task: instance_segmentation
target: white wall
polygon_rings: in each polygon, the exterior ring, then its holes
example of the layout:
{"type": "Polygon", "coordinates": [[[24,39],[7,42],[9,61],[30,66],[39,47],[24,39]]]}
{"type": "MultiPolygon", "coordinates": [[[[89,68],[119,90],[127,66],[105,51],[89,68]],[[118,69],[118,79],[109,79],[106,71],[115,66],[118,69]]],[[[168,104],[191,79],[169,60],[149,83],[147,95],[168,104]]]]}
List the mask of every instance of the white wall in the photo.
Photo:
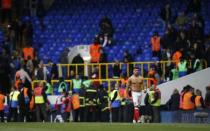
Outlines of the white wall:
{"type": "Polygon", "coordinates": [[[89,46],[90,45],[77,45],[79,46],[75,46],[71,48],[69,48],[70,51],[68,55],[68,63],[72,63],[73,58],[78,54],[80,54],[83,59],[85,62],[89,62],[90,61],[89,46]]]}
{"type": "Polygon", "coordinates": [[[176,80],[175,80],[156,86],[160,89],[161,93],[161,104],[164,104],[169,100],[172,93],[175,88],[179,90],[180,93],[183,88],[183,87],[189,84],[190,85],[196,89],[200,89],[202,92],[203,97],[205,97],[206,90],[205,89],[207,85],[210,85],[210,68],[208,68],[201,71],[193,73],[184,77],[180,78],[176,80]]]}

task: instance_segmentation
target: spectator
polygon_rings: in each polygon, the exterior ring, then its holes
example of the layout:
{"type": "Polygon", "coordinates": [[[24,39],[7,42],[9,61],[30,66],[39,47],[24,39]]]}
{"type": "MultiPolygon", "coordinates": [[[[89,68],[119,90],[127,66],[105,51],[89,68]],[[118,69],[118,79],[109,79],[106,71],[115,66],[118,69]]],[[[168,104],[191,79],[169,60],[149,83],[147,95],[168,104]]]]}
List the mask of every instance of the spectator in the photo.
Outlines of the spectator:
{"type": "Polygon", "coordinates": [[[13,48],[13,47],[10,37],[8,37],[10,36],[6,37],[6,41],[4,42],[2,46],[3,46],[3,47],[6,51],[7,54],[10,55],[12,54],[13,48]]]}
{"type": "Polygon", "coordinates": [[[34,60],[35,56],[35,51],[33,47],[29,44],[27,45],[26,45],[25,49],[24,47],[22,53],[23,51],[23,56],[25,61],[29,59],[28,58],[31,58],[31,60],[34,60]],[[29,57],[29,56],[30,56],[31,57],[29,57]]]}
{"type": "Polygon", "coordinates": [[[2,49],[2,52],[0,52],[0,83],[2,86],[0,90],[1,90],[5,93],[10,93],[10,86],[11,88],[10,83],[11,79],[10,81],[10,76],[9,76],[11,72],[11,69],[9,65],[10,65],[10,60],[11,62],[10,58],[6,53],[5,49],[2,49]]]}
{"type": "Polygon", "coordinates": [[[17,71],[15,75],[15,81],[17,81],[16,77],[17,78],[20,78],[25,85],[27,82],[27,81],[31,83],[32,81],[32,79],[31,78],[25,70],[24,68],[24,64],[22,63],[21,62],[21,66],[20,70],[17,71]]]}
{"type": "Polygon", "coordinates": [[[210,67],[210,56],[209,58],[210,54],[210,45],[207,49],[205,54],[207,55],[205,55],[207,62],[207,66],[210,67]]]}
{"type": "Polygon", "coordinates": [[[172,54],[170,49],[168,47],[167,49],[163,49],[161,58],[163,58],[160,60],[167,61],[165,70],[165,74],[163,74],[164,80],[169,81],[170,77],[169,74],[170,76],[171,64],[171,60],[172,62],[171,57],[172,54]]]}
{"type": "Polygon", "coordinates": [[[12,50],[16,50],[19,44],[19,31],[20,33],[19,26],[19,22],[16,18],[16,20],[12,21],[10,25],[8,25],[8,35],[11,41],[12,49],[12,50]]]}
{"type": "Polygon", "coordinates": [[[128,68],[127,66],[128,69],[129,67],[129,74],[127,75],[131,75],[133,70],[133,64],[132,64],[129,62],[133,62],[133,58],[131,54],[130,54],[128,50],[126,50],[126,52],[125,50],[123,54],[124,56],[123,61],[126,65],[127,64],[128,68]],[[128,64],[126,63],[130,63],[128,64]]]}
{"type": "Polygon", "coordinates": [[[163,79],[163,71],[160,63],[158,62],[156,62],[154,66],[155,70],[155,75],[154,75],[157,80],[157,84],[160,84],[162,79],[163,79]]]}
{"type": "Polygon", "coordinates": [[[104,48],[107,44],[108,42],[109,46],[112,42],[113,33],[114,33],[113,27],[110,19],[106,16],[103,18],[102,18],[99,24],[100,28],[100,34],[99,32],[100,41],[103,42],[102,48],[103,46],[104,48]]]}
{"type": "MultiPolygon", "coordinates": [[[[91,79],[95,79],[95,80],[99,79],[99,70],[98,66],[94,66],[94,67],[91,74],[91,79]]],[[[100,82],[98,81],[94,81],[93,83],[93,87],[96,89],[98,89],[100,85],[100,82]]]]}
{"type": "Polygon", "coordinates": [[[176,65],[174,64],[172,64],[172,66],[169,77],[170,77],[170,80],[175,80],[179,78],[179,71],[176,65]]]}
{"type": "Polygon", "coordinates": [[[43,80],[47,81],[47,80],[49,73],[48,69],[47,68],[44,64],[42,60],[39,62],[39,66],[38,64],[39,67],[37,71],[36,73],[35,71],[35,75],[38,80],[43,80]]]}
{"type": "Polygon", "coordinates": [[[72,70],[70,70],[70,74],[69,78],[70,80],[75,79],[75,72],[72,70]]]}
{"type": "Polygon", "coordinates": [[[170,48],[174,46],[172,43],[173,42],[171,38],[170,37],[169,30],[167,29],[164,34],[160,41],[161,47],[164,49],[170,48]]]}
{"type": "Polygon", "coordinates": [[[167,45],[169,45],[169,49],[172,51],[176,51],[173,49],[177,49],[175,48],[176,46],[175,42],[177,38],[177,34],[178,36],[176,29],[170,24],[168,24],[167,27],[168,35],[167,36],[169,40],[170,43],[167,45]]]}
{"type": "MultiPolygon", "coordinates": [[[[58,94],[61,95],[63,91],[66,91],[66,93],[68,89],[66,88],[68,88],[66,83],[63,77],[60,77],[59,80],[58,90],[58,94]]],[[[74,80],[73,81],[74,86],[76,84],[74,80]]]]}
{"type": "Polygon", "coordinates": [[[1,0],[1,6],[2,14],[1,12],[2,16],[2,23],[5,24],[5,22],[10,23],[12,19],[12,0],[1,0]]]}
{"type": "Polygon", "coordinates": [[[33,41],[33,27],[31,22],[27,22],[27,23],[22,25],[22,32],[23,36],[22,40],[24,41],[22,41],[23,43],[24,46],[26,43],[32,43],[33,41]]]}
{"type": "MultiPolygon", "coordinates": [[[[103,49],[99,50],[102,52],[100,52],[101,54],[100,59],[100,63],[107,63],[107,55],[104,51],[103,49]]],[[[99,66],[101,66],[101,74],[100,74],[102,79],[105,79],[107,77],[106,74],[106,65],[103,64],[99,66]]]]}
{"type": "Polygon", "coordinates": [[[167,26],[168,22],[169,24],[172,16],[172,13],[170,3],[168,3],[164,6],[165,7],[161,9],[161,14],[160,15],[161,17],[165,22],[167,26]]]}
{"type": "MultiPolygon", "coordinates": [[[[84,61],[80,54],[79,54],[75,56],[72,61],[72,64],[84,64],[84,61]]],[[[77,66],[78,68],[78,72],[76,72],[77,74],[84,75],[84,65],[79,65],[77,66]]],[[[74,69],[74,68],[73,67],[73,69],[74,69]]]]}
{"type": "Polygon", "coordinates": [[[179,106],[180,98],[179,92],[176,88],[173,92],[173,94],[172,94],[170,99],[169,100],[166,105],[170,106],[169,107],[169,110],[174,111],[175,111],[179,110],[179,106]]]}
{"type": "Polygon", "coordinates": [[[158,33],[159,32],[154,32],[153,36],[151,38],[152,49],[152,53],[153,57],[159,57],[157,58],[161,59],[160,44],[160,37],[158,33]]]}
{"type": "Polygon", "coordinates": [[[2,91],[0,89],[0,112],[1,122],[4,122],[4,112],[5,106],[4,105],[5,101],[5,97],[2,91]]]}
{"type": "Polygon", "coordinates": [[[74,77],[76,78],[72,80],[73,93],[79,93],[82,86],[82,81],[78,74],[74,77]]]}
{"type": "Polygon", "coordinates": [[[191,0],[188,6],[187,11],[187,12],[198,13],[201,11],[201,1],[199,0],[191,0]]]}
{"type": "Polygon", "coordinates": [[[210,86],[207,86],[206,88],[205,101],[205,105],[209,110],[210,108],[210,86]]]}
{"type": "Polygon", "coordinates": [[[28,56],[28,59],[26,65],[27,72],[29,73],[29,76],[32,76],[34,69],[33,61],[32,60],[30,56],[28,56]]]}
{"type": "Polygon", "coordinates": [[[193,72],[199,71],[203,69],[202,61],[198,58],[197,58],[194,63],[193,66],[193,72]]]}
{"type": "Polygon", "coordinates": [[[192,20],[192,22],[188,30],[188,38],[192,44],[193,43],[196,42],[200,40],[203,40],[204,32],[201,26],[199,26],[197,22],[195,21],[197,20],[192,20]]]}
{"type": "Polygon", "coordinates": [[[127,78],[126,74],[122,74],[120,79],[121,85],[121,86],[125,85],[125,88],[128,82],[128,76],[127,78]]]}
{"type": "Polygon", "coordinates": [[[120,78],[121,71],[120,66],[120,65],[119,61],[115,60],[115,64],[113,66],[113,78],[117,78],[115,79],[120,78]]]}
{"type": "Polygon", "coordinates": [[[50,80],[47,80],[46,84],[45,85],[45,91],[46,95],[52,95],[53,93],[53,86],[49,83],[51,83],[50,80]]]}
{"type": "Polygon", "coordinates": [[[183,12],[179,13],[178,17],[176,19],[176,23],[179,27],[183,28],[188,22],[188,18],[186,14],[184,13],[186,12],[183,12]]]}
{"type": "Polygon", "coordinates": [[[190,46],[189,43],[190,45],[188,38],[187,40],[186,33],[184,31],[180,31],[179,36],[177,37],[175,49],[177,50],[184,49],[184,52],[181,53],[183,53],[188,51],[190,46]]]}
{"type": "Polygon", "coordinates": [[[133,62],[133,60],[132,56],[127,49],[126,52],[125,50],[123,56],[124,54],[124,63],[133,62]]]}
{"type": "Polygon", "coordinates": [[[176,64],[177,66],[180,61],[180,59],[182,56],[182,51],[181,50],[177,50],[176,53],[175,51],[172,57],[172,60],[177,63],[176,64]]]}
{"type": "Polygon", "coordinates": [[[198,89],[197,89],[195,93],[196,97],[195,95],[195,104],[196,110],[203,110],[205,107],[204,102],[201,91],[198,89]]]}
{"type": "MultiPolygon", "coordinates": [[[[20,69],[21,63],[20,64],[21,59],[18,55],[16,51],[14,51],[12,57],[12,64],[13,62],[15,72],[20,69]]],[[[14,72],[14,74],[15,74],[15,73],[14,72]]],[[[13,78],[14,78],[14,77],[13,76],[13,78]]]]}
{"type": "Polygon", "coordinates": [[[52,68],[50,74],[51,74],[51,78],[52,80],[57,79],[58,79],[58,68],[56,63],[53,63],[52,68]]]}
{"type": "Polygon", "coordinates": [[[89,76],[84,76],[84,78],[82,82],[82,87],[85,89],[87,89],[91,87],[92,83],[92,81],[87,77],[89,76]]]}
{"type": "Polygon", "coordinates": [[[100,53],[100,48],[101,48],[99,44],[99,39],[97,38],[95,38],[94,43],[90,45],[90,49],[91,63],[98,63],[100,59],[101,54],[100,53]]]}
{"type": "Polygon", "coordinates": [[[154,67],[151,67],[148,72],[148,78],[149,78],[148,82],[148,86],[149,88],[153,86],[155,89],[158,83],[158,81],[155,76],[156,72],[154,67]]]}
{"type": "Polygon", "coordinates": [[[183,77],[183,76],[187,75],[187,61],[185,59],[181,58],[180,62],[178,63],[179,77],[183,77]]]}
{"type": "Polygon", "coordinates": [[[43,32],[45,30],[44,17],[46,14],[45,8],[42,0],[38,0],[37,3],[37,9],[36,13],[38,18],[39,18],[41,29],[43,32]]]}
{"type": "Polygon", "coordinates": [[[30,13],[32,17],[38,16],[36,15],[37,13],[37,0],[31,0],[29,4],[30,8],[30,13]]]}

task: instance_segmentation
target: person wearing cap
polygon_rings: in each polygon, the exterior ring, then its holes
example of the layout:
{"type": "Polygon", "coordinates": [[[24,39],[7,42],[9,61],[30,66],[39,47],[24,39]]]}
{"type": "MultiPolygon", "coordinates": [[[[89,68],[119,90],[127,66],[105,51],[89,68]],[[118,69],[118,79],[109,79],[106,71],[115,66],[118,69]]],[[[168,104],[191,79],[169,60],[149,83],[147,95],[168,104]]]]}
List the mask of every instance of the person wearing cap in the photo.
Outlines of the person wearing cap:
{"type": "Polygon", "coordinates": [[[133,71],[133,75],[132,76],[128,78],[128,82],[127,84],[126,91],[128,95],[126,96],[129,96],[129,91],[131,91],[133,101],[134,105],[134,114],[133,123],[140,122],[140,115],[139,108],[141,104],[142,94],[143,89],[144,91],[144,79],[143,77],[139,75],[139,69],[138,67],[134,67],[133,71]]]}

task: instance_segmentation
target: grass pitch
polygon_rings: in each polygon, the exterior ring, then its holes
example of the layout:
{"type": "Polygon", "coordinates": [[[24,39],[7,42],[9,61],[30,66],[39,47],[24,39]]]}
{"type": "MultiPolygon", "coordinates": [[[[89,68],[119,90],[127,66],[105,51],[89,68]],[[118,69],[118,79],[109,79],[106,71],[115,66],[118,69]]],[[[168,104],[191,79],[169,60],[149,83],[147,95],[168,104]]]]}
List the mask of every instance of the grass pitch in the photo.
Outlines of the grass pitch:
{"type": "Polygon", "coordinates": [[[110,123],[112,124],[108,123],[5,123],[1,123],[0,126],[0,131],[210,131],[210,124],[138,124],[110,123]]]}

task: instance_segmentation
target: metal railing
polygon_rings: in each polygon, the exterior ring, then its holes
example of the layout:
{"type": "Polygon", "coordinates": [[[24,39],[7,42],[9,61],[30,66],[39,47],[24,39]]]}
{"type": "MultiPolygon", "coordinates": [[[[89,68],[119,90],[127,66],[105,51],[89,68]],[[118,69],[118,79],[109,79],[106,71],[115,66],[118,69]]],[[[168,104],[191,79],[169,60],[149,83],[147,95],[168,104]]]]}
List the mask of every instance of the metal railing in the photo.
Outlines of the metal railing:
{"type": "MultiPolygon", "coordinates": [[[[120,80],[121,79],[91,79],[92,82],[99,82],[100,84],[107,83],[108,89],[109,92],[111,87],[112,82],[119,84],[120,80]]],[[[43,83],[46,83],[46,81],[42,80],[35,80],[33,81],[32,82],[32,90],[35,88],[36,84],[41,83],[39,82],[43,83]]],[[[148,87],[150,78],[144,78],[144,85],[146,88],[150,88],[148,87]]],[[[73,91],[72,90],[72,80],[64,80],[69,86],[69,90],[73,91]]],[[[51,85],[54,87],[55,84],[60,82],[58,81],[60,80],[51,80],[51,85]]]]}
{"type": "MultiPolygon", "coordinates": [[[[62,74],[59,76],[65,77],[63,78],[68,79],[70,75],[70,72],[74,70],[75,74],[80,74],[88,76],[90,76],[92,70],[93,72],[94,68],[97,68],[98,79],[108,79],[113,78],[112,70],[115,63],[85,63],[83,64],[58,64],[59,69],[59,74],[62,74]]],[[[159,64],[161,69],[163,73],[163,75],[165,75],[167,67],[172,63],[176,63],[176,61],[158,61],[154,62],[139,62],[119,63],[119,66],[122,71],[124,71],[123,73],[127,75],[127,77],[131,75],[132,71],[132,69],[134,66],[138,66],[140,69],[140,74],[144,77],[146,77],[145,73],[151,68],[151,66],[159,64]]],[[[207,66],[207,62],[204,60],[203,59],[204,66],[202,67],[206,68],[207,66]]],[[[189,60],[188,62],[189,67],[192,67],[191,63],[189,60]]]]}

